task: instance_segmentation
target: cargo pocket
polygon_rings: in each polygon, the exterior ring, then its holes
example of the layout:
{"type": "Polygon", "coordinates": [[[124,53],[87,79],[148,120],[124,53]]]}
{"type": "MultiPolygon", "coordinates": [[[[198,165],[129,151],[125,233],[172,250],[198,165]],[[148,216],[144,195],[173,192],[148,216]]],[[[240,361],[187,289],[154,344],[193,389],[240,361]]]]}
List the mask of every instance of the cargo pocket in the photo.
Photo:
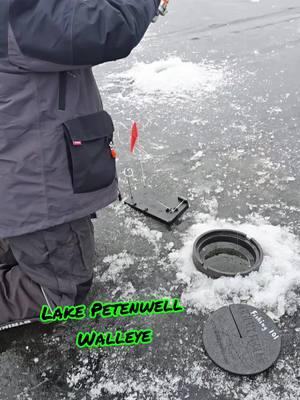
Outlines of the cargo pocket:
{"type": "Polygon", "coordinates": [[[63,124],[68,156],[70,174],[71,174],[73,189],[74,193],[86,193],[96,191],[104,188],[112,184],[116,176],[116,166],[115,153],[113,149],[113,136],[114,128],[112,120],[109,114],[103,110],[99,112],[76,118],[68,121],[63,124]]]}

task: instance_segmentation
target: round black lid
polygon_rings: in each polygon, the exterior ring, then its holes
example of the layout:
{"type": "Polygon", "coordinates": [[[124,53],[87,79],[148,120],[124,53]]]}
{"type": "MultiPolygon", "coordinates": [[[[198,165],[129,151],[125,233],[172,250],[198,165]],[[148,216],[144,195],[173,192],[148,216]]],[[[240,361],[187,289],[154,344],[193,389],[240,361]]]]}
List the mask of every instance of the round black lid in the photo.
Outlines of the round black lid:
{"type": "Polygon", "coordinates": [[[220,308],[211,315],[205,325],[203,335],[203,343],[208,356],[221,368],[229,372],[240,375],[253,375],[264,372],[274,364],[279,356],[281,348],[281,336],[277,327],[271,319],[262,311],[251,306],[243,304],[234,304],[220,308]]]}
{"type": "Polygon", "coordinates": [[[243,276],[258,270],[262,263],[263,259],[263,250],[257,241],[241,232],[232,230],[212,230],[203,234],[196,239],[193,249],[193,261],[197,269],[212,278],[218,278],[222,276],[232,277],[239,274],[243,276]]]}

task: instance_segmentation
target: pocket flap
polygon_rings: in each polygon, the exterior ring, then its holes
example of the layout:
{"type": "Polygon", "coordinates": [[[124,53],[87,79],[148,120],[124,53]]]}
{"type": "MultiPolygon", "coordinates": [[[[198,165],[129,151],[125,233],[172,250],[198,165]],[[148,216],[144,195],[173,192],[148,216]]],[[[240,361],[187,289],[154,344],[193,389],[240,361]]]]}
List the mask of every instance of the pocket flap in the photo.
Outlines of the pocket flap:
{"type": "Polygon", "coordinates": [[[106,137],[112,137],[114,131],[114,127],[113,122],[110,116],[105,110],[95,113],[79,117],[68,121],[63,124],[65,127],[72,141],[90,141],[106,137]]]}

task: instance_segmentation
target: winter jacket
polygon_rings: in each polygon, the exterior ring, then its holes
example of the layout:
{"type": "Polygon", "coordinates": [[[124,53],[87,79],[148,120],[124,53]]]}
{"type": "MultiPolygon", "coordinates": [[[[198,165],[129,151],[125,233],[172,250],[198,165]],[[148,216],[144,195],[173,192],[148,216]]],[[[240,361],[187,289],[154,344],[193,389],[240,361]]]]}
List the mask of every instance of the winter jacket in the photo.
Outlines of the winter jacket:
{"type": "Polygon", "coordinates": [[[0,238],[7,238],[48,228],[86,216],[112,203],[118,197],[118,182],[115,159],[112,152],[114,127],[111,117],[103,108],[101,98],[92,71],[92,66],[126,57],[141,40],[158,9],[159,0],[0,0],[0,238]]]}

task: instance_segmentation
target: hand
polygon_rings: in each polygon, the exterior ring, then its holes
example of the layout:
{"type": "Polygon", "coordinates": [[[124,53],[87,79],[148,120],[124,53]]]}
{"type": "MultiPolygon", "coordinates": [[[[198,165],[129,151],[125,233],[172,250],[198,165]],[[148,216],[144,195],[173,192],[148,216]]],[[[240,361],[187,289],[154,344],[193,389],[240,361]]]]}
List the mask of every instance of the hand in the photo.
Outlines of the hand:
{"type": "Polygon", "coordinates": [[[159,6],[157,14],[153,19],[152,22],[155,23],[160,15],[163,16],[165,16],[167,14],[168,10],[167,7],[168,9],[169,0],[161,0],[160,6],[159,6]]]}

